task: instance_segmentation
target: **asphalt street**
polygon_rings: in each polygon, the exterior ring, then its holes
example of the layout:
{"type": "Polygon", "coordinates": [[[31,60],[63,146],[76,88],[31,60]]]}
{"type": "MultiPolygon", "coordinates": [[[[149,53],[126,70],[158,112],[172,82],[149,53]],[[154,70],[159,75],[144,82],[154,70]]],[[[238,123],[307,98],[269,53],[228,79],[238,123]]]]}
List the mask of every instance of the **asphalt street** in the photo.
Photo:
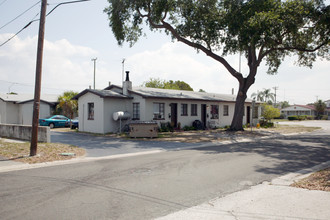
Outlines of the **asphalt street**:
{"type": "Polygon", "coordinates": [[[171,142],[162,142],[150,140],[145,141],[140,139],[124,139],[116,138],[105,136],[101,136],[82,133],[68,132],[57,132],[53,130],[51,133],[51,142],[55,143],[59,143],[70,144],[86,149],[86,156],[91,157],[100,157],[120,154],[140,152],[144,152],[152,150],[173,150],[177,149],[193,147],[197,147],[202,144],[185,143],[171,142]]]}
{"type": "MultiPolygon", "coordinates": [[[[262,140],[253,142],[237,143],[197,148],[191,148],[146,155],[108,160],[103,160],[25,170],[0,173],[0,219],[151,219],[162,216],[197,205],[214,198],[224,196],[250,187],[288,173],[317,165],[330,160],[330,137],[328,129],[307,134],[262,140]]],[[[149,143],[132,141],[132,147],[139,149],[149,148],[149,143]]],[[[164,148],[155,142],[155,147],[164,148]]],[[[88,140],[80,139],[81,143],[88,140]]]]}

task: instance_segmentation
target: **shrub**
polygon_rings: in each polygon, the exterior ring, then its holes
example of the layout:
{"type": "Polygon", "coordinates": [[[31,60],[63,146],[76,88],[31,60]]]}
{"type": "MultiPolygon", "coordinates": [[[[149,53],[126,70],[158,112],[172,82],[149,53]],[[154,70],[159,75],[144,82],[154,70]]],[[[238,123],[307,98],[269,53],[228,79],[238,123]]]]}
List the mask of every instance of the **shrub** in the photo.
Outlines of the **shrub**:
{"type": "Polygon", "coordinates": [[[184,125],[183,130],[186,131],[196,130],[195,127],[191,126],[185,126],[184,125]]]}
{"type": "Polygon", "coordinates": [[[298,116],[297,117],[297,118],[299,121],[304,120],[308,119],[307,118],[307,116],[305,115],[300,115],[298,116]]]}
{"type": "Polygon", "coordinates": [[[328,119],[328,115],[322,115],[321,120],[327,120],[328,119]]]}
{"type": "Polygon", "coordinates": [[[316,118],[314,116],[310,115],[308,115],[307,118],[307,120],[314,120],[316,118]]]}
{"type": "Polygon", "coordinates": [[[174,129],[170,122],[166,122],[168,123],[161,123],[159,130],[161,132],[173,132],[174,130],[174,129]]]}
{"type": "Polygon", "coordinates": [[[298,117],[296,116],[288,116],[288,120],[290,121],[294,120],[298,120],[298,117]]]}
{"type": "Polygon", "coordinates": [[[266,120],[260,120],[260,127],[267,128],[269,128],[274,127],[274,123],[273,122],[269,122],[266,120]]]}
{"type": "Polygon", "coordinates": [[[264,104],[263,107],[263,111],[262,116],[268,121],[269,121],[275,118],[280,116],[280,110],[276,108],[272,107],[274,106],[264,104]]]}

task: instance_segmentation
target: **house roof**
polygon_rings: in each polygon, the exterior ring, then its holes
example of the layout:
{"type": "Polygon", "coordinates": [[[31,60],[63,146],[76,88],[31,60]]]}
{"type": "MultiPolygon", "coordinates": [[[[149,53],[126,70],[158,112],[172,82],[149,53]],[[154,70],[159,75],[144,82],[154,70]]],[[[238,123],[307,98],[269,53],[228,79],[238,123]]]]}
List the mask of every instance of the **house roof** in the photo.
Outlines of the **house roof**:
{"type": "Polygon", "coordinates": [[[290,109],[293,107],[298,107],[305,108],[311,110],[315,110],[315,107],[312,105],[300,105],[294,104],[296,105],[292,105],[286,108],[281,109],[283,110],[290,109]]]}
{"type": "Polygon", "coordinates": [[[133,97],[126,96],[116,92],[109,90],[99,90],[89,89],[85,89],[85,90],[81,92],[77,95],[72,98],[72,99],[76,100],[80,97],[89,92],[93,94],[97,95],[103,98],[121,98],[130,99],[133,97]]]}
{"type": "MultiPolygon", "coordinates": [[[[34,100],[34,95],[32,94],[0,94],[0,99],[6,102],[13,102],[22,104],[34,100]]],[[[58,95],[50,94],[41,94],[41,101],[52,104],[57,103],[58,97],[58,95]]]]}
{"type": "MultiPolygon", "coordinates": [[[[171,99],[193,100],[210,101],[236,102],[236,95],[224,94],[210,93],[202,92],[198,92],[182,90],[162,89],[154,88],[138,87],[134,87],[129,91],[134,94],[140,95],[145,98],[171,99]]],[[[116,85],[112,85],[104,89],[107,91],[109,91],[114,88],[121,89],[122,87],[116,85]]],[[[245,102],[252,102],[252,99],[247,98],[245,102]]]]}

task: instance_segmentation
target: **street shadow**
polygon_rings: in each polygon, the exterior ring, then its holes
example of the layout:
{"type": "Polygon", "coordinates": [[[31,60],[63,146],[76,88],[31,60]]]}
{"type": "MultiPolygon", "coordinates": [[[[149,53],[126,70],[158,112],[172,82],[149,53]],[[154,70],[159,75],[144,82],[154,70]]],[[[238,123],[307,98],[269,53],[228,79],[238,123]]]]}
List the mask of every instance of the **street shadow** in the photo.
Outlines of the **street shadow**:
{"type": "Polygon", "coordinates": [[[199,148],[193,148],[193,150],[200,151],[206,154],[238,153],[257,154],[264,156],[265,160],[270,159],[273,164],[269,167],[262,167],[256,166],[256,171],[267,174],[281,174],[291,172],[295,172],[302,169],[311,167],[320,164],[320,163],[330,161],[330,135],[323,135],[311,136],[305,135],[307,136],[295,136],[276,138],[254,141],[255,142],[237,143],[199,148]]]}
{"type": "Polygon", "coordinates": [[[285,136],[279,136],[275,138],[260,139],[250,142],[240,142],[235,139],[231,139],[232,144],[228,144],[200,143],[190,143],[170,142],[133,139],[128,140],[124,139],[105,136],[94,136],[90,134],[78,133],[52,132],[52,142],[56,142],[75,145],[86,149],[87,155],[95,157],[137,152],[163,149],[164,150],[193,150],[208,154],[241,153],[243,155],[247,153],[256,154],[264,156],[266,160],[270,160],[273,162],[267,167],[255,167],[256,171],[267,174],[282,174],[290,172],[295,172],[302,169],[311,167],[330,160],[330,135],[307,135],[285,136]]]}

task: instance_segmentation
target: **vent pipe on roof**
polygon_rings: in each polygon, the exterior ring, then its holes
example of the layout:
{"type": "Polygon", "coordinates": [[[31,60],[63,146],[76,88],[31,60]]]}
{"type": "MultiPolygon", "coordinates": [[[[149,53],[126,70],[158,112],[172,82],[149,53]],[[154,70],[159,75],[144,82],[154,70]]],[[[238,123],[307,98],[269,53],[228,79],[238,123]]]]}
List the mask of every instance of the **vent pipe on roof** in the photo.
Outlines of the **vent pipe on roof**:
{"type": "Polygon", "coordinates": [[[132,83],[133,82],[129,81],[129,71],[126,71],[126,79],[123,83],[122,91],[123,95],[124,95],[128,96],[129,94],[128,95],[128,90],[132,90],[132,83]]]}
{"type": "Polygon", "coordinates": [[[124,81],[129,81],[129,71],[126,71],[126,80],[124,81]]]}
{"type": "Polygon", "coordinates": [[[234,95],[234,88],[232,88],[232,95],[234,95]]]}

